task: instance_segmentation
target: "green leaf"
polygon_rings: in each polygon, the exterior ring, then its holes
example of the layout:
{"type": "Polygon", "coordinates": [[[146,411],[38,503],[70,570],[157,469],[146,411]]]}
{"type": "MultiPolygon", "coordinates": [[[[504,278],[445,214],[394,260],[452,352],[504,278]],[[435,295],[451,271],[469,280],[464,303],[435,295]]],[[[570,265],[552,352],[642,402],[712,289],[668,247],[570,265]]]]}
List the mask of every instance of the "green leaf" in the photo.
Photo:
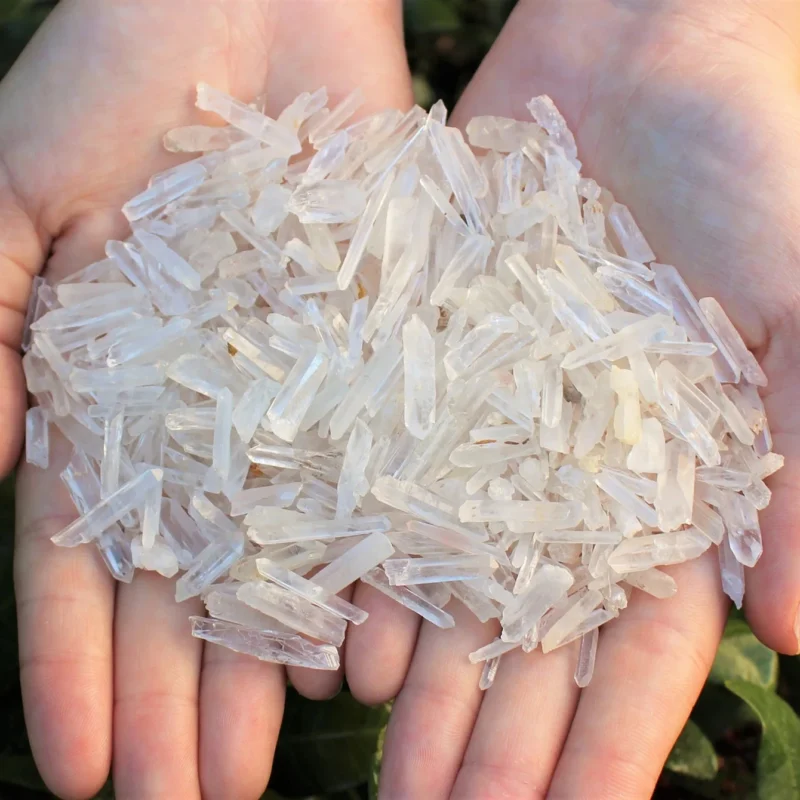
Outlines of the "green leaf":
{"type": "Polygon", "coordinates": [[[348,691],[344,691],[327,702],[308,701],[292,691],[287,698],[287,707],[277,749],[271,788],[281,793],[296,797],[328,792],[343,791],[366,783],[370,776],[379,737],[388,720],[389,706],[367,707],[356,702],[348,691]]]}
{"type": "Polygon", "coordinates": [[[744,621],[733,618],[728,621],[723,639],[719,647],[709,678],[711,682],[723,684],[730,680],[742,680],[767,689],[774,689],[777,683],[778,673],[778,655],[759,642],[744,621]]]}
{"type": "Polygon", "coordinates": [[[372,761],[368,784],[369,796],[370,800],[379,800],[379,780],[382,763],[385,739],[388,726],[388,718],[378,737],[372,761]]]}
{"type": "Polygon", "coordinates": [[[712,780],[718,772],[718,758],[713,745],[703,732],[693,721],[689,720],[683,730],[675,744],[665,766],[673,772],[704,780],[712,780]]]}
{"type": "Polygon", "coordinates": [[[414,0],[408,4],[406,9],[409,28],[416,33],[427,33],[434,32],[439,33],[457,30],[461,25],[461,19],[453,4],[452,0],[414,0]]]}
{"type": "Polygon", "coordinates": [[[429,108],[436,98],[430,85],[424,75],[417,74],[412,77],[412,86],[415,103],[424,108],[429,108]]]}
{"type": "Polygon", "coordinates": [[[758,716],[762,725],[762,736],[758,757],[758,797],[762,800],[794,800],[800,796],[800,719],[786,702],[766,688],[740,680],[728,680],[725,684],[728,689],[748,704],[758,716]]]}

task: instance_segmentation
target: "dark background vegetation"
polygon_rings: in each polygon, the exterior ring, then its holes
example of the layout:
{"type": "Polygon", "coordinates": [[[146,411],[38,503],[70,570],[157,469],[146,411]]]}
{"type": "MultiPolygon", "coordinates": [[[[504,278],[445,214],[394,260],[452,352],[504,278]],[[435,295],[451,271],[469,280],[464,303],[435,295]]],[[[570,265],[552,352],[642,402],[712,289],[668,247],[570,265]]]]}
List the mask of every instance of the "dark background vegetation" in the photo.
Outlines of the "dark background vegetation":
{"type": "MultiPolygon", "coordinates": [[[[656,798],[757,798],[772,800],[800,798],[800,722],[795,712],[800,710],[800,658],[779,657],[758,643],[738,614],[732,616],[710,678],[689,723],[676,746],[656,792],[656,798]]],[[[268,799],[299,798],[322,800],[342,800],[374,796],[382,736],[388,716],[388,707],[368,708],[357,705],[346,691],[327,703],[311,703],[291,692],[268,799]]],[[[510,0],[409,0],[406,4],[407,41],[417,101],[426,106],[441,96],[451,108],[496,36],[514,3],[510,0]]],[[[41,800],[50,797],[36,772],[25,733],[18,676],[16,629],[11,569],[13,530],[13,493],[10,479],[0,485],[0,760],[0,800],[41,800]]],[[[57,0],[0,0],[0,76],[4,75],[57,0]]],[[[98,797],[114,797],[110,784],[98,797]]]]}

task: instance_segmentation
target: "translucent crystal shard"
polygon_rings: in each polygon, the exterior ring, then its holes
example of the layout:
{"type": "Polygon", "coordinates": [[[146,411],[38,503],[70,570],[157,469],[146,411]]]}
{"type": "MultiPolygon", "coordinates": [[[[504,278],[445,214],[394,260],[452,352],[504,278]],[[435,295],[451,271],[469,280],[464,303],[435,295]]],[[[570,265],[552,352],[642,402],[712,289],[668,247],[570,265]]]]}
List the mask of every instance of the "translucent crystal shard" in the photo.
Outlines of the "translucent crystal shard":
{"type": "Polygon", "coordinates": [[[394,553],[394,547],[388,538],[382,533],[373,533],[357,543],[340,556],[329,563],[313,576],[313,581],[315,585],[321,588],[326,595],[336,594],[367,573],[375,568],[394,553]]]}
{"type": "Polygon", "coordinates": [[[598,378],[595,384],[594,390],[585,404],[582,416],[576,428],[574,452],[577,458],[581,458],[588,454],[592,449],[602,438],[614,413],[614,395],[610,383],[610,374],[604,372],[598,378]]]}
{"type": "Polygon", "coordinates": [[[247,134],[273,147],[279,152],[289,155],[300,152],[300,144],[295,134],[264,115],[241,102],[203,83],[197,85],[197,108],[215,113],[227,122],[247,134]]]}
{"type": "Polygon", "coordinates": [[[574,676],[574,680],[579,688],[586,688],[591,681],[594,670],[597,648],[599,637],[599,628],[594,628],[590,632],[585,634],[581,637],[581,641],[577,664],[574,676]]]}
{"type": "Polygon", "coordinates": [[[608,558],[608,566],[622,574],[650,569],[654,567],[681,563],[696,558],[709,548],[711,541],[693,528],[672,533],[660,533],[636,537],[625,541],[618,545],[608,558]]]}
{"type": "Polygon", "coordinates": [[[457,201],[469,227],[477,233],[483,233],[485,229],[481,211],[469,185],[469,177],[465,174],[463,165],[453,144],[453,140],[448,136],[447,131],[441,123],[430,117],[425,127],[434,153],[448,182],[453,189],[457,201]]]}
{"type": "Polygon", "coordinates": [[[728,491],[722,491],[718,494],[719,500],[719,510],[725,523],[728,534],[727,540],[736,559],[745,566],[752,567],[757,563],[763,551],[762,539],[757,510],[751,501],[739,494],[728,491]]]}
{"type": "Polygon", "coordinates": [[[713,542],[718,545],[722,540],[725,533],[725,527],[722,518],[707,504],[700,499],[695,497],[692,513],[692,523],[698,530],[709,538],[713,542]]]}
{"type": "Polygon", "coordinates": [[[172,249],[158,236],[143,230],[135,230],[134,236],[145,251],[154,258],[165,272],[192,291],[200,289],[201,279],[197,272],[185,259],[172,249]]]}
{"type": "Polygon", "coordinates": [[[471,235],[466,238],[447,264],[430,296],[430,302],[434,305],[442,305],[447,299],[458,284],[463,284],[469,278],[479,272],[489,253],[491,242],[485,236],[477,235],[471,235]]]}
{"type": "Polygon", "coordinates": [[[132,560],[135,567],[156,572],[167,578],[171,578],[178,572],[179,566],[177,558],[169,546],[163,542],[155,541],[147,547],[143,546],[142,537],[137,537],[131,541],[132,560]]]}
{"type": "Polygon", "coordinates": [[[367,493],[369,486],[366,476],[366,470],[373,441],[373,434],[371,430],[360,418],[354,425],[347,443],[337,488],[336,518],[342,520],[349,519],[353,514],[362,497],[367,493]]]}
{"type": "Polygon", "coordinates": [[[632,586],[653,596],[660,599],[665,599],[673,596],[677,591],[677,585],[674,579],[669,575],[654,568],[647,569],[630,573],[625,576],[625,581],[632,586]]]}
{"type": "Polygon", "coordinates": [[[290,591],[308,599],[311,603],[337,616],[347,620],[357,625],[365,622],[369,614],[336,595],[327,596],[314,582],[296,574],[267,558],[257,558],[256,563],[259,574],[290,591]]]}
{"type": "Polygon", "coordinates": [[[672,303],[676,321],[686,330],[690,340],[701,342],[712,342],[717,348],[717,352],[712,357],[719,381],[736,383],[739,379],[740,371],[722,340],[709,323],[696,299],[687,285],[676,269],[672,265],[654,264],[651,267],[655,275],[656,288],[672,303]]]}
{"type": "Polygon", "coordinates": [[[360,267],[370,237],[373,233],[376,221],[386,202],[392,187],[391,174],[389,174],[375,190],[366,202],[364,210],[352,239],[346,255],[336,277],[338,288],[343,289],[347,288],[360,267]]]}
{"type": "Polygon", "coordinates": [[[326,180],[310,186],[301,186],[296,189],[289,200],[288,208],[303,224],[322,223],[328,224],[348,222],[356,218],[363,212],[366,202],[365,192],[354,182],[339,180],[326,180]]]}
{"type": "Polygon", "coordinates": [[[626,464],[631,471],[642,473],[659,473],[664,469],[666,461],[666,451],[664,431],[660,422],[655,417],[649,417],[642,420],[641,427],[641,434],[638,441],[634,444],[627,457],[626,464]]]}
{"type": "Polygon", "coordinates": [[[309,131],[309,140],[313,146],[323,141],[332,134],[354,114],[365,101],[364,93],[359,87],[349,94],[335,107],[331,110],[330,114],[320,120],[318,124],[311,127],[309,131]]]}
{"type": "Polygon", "coordinates": [[[295,634],[257,630],[233,622],[194,616],[190,618],[192,626],[192,635],[211,643],[221,645],[237,652],[252,656],[263,661],[291,666],[325,670],[335,670],[339,668],[339,660],[338,651],[330,645],[316,645],[295,634]]]}
{"type": "Polygon", "coordinates": [[[478,663],[488,661],[513,650],[520,646],[518,642],[507,642],[500,639],[495,639],[494,641],[470,653],[469,657],[470,663],[478,663]]]}
{"type": "Polygon", "coordinates": [[[479,681],[479,689],[484,691],[490,688],[494,682],[500,662],[500,655],[486,661],[479,681]]]}
{"type": "Polygon", "coordinates": [[[298,541],[315,540],[325,541],[387,531],[390,527],[390,520],[385,516],[379,515],[370,517],[360,517],[347,520],[338,520],[332,521],[322,520],[315,522],[301,522],[290,525],[284,525],[273,530],[266,530],[258,539],[259,543],[268,544],[289,543],[298,541]]]}
{"type": "Polygon", "coordinates": [[[322,353],[311,350],[301,355],[287,376],[280,390],[270,406],[267,415],[274,433],[280,438],[288,442],[294,441],[303,418],[314,400],[315,394],[325,377],[327,370],[327,361],[322,353]]]}
{"type": "Polygon", "coordinates": [[[163,142],[166,150],[170,152],[205,152],[224,149],[240,141],[244,138],[243,134],[235,128],[229,127],[217,127],[198,125],[191,125],[173,129],[165,134],[163,142]]]}
{"type": "Polygon", "coordinates": [[[561,566],[542,564],[535,573],[526,592],[520,595],[504,609],[502,617],[502,640],[512,642],[519,642],[526,633],[532,629],[545,613],[566,595],[575,580],[569,570],[561,566]]]}
{"type": "Polygon", "coordinates": [[[666,445],[665,452],[666,456],[664,469],[658,473],[658,487],[655,503],[659,527],[664,531],[671,531],[691,522],[694,499],[695,473],[695,455],[687,443],[678,439],[673,439],[666,445]]]}
{"type": "Polygon", "coordinates": [[[105,531],[134,509],[143,507],[149,492],[158,485],[164,473],[159,469],[152,469],[144,472],[98,503],[81,517],[52,537],[54,543],[66,546],[73,546],[99,538],[105,531]]]}
{"type": "Polygon", "coordinates": [[[129,222],[137,221],[150,215],[199,186],[207,176],[207,171],[203,164],[196,162],[188,162],[175,169],[170,171],[161,178],[151,182],[148,188],[125,204],[122,209],[123,213],[129,222]]]}
{"type": "Polygon", "coordinates": [[[620,369],[612,365],[610,380],[612,388],[617,395],[617,405],[614,416],[614,432],[617,439],[626,444],[634,445],[640,440],[642,428],[641,413],[639,401],[639,387],[632,371],[620,369]]]}
{"type": "Polygon", "coordinates": [[[541,641],[542,651],[546,653],[567,641],[575,631],[604,599],[602,593],[596,590],[588,590],[581,595],[569,608],[549,629],[541,641]]]}
{"type": "Polygon", "coordinates": [[[435,422],[436,392],[436,373],[434,340],[427,327],[415,314],[403,327],[404,390],[405,394],[404,414],[405,424],[410,433],[418,439],[425,439],[435,422]]]}
{"type": "Polygon", "coordinates": [[[489,576],[495,567],[490,557],[481,555],[469,555],[465,554],[435,558],[393,559],[384,562],[383,566],[390,583],[394,586],[400,586],[460,580],[470,580],[489,576]]]}
{"type": "Polygon", "coordinates": [[[650,318],[631,324],[603,339],[582,345],[571,351],[562,360],[562,369],[574,369],[581,366],[603,360],[614,361],[643,350],[647,343],[666,338],[672,326],[671,319],[662,315],[656,315],[650,318]]]}
{"type": "Polygon", "coordinates": [[[330,435],[332,439],[337,440],[347,431],[369,398],[386,380],[400,362],[402,350],[398,343],[392,341],[379,351],[360,372],[335,410],[330,420],[330,435]]]}
{"type": "Polygon", "coordinates": [[[498,201],[498,213],[507,214],[521,206],[522,178],[523,156],[520,150],[510,154],[503,160],[501,173],[500,190],[498,201]]]}
{"type": "Polygon", "coordinates": [[[45,411],[40,407],[33,407],[26,412],[25,437],[26,461],[40,468],[45,469],[49,466],[49,423],[45,411]]]}
{"type": "Polygon", "coordinates": [[[577,157],[577,148],[574,137],[569,129],[563,116],[549,96],[542,95],[532,99],[526,106],[534,119],[552,138],[553,142],[563,150],[568,159],[576,161],[577,157]]]}
{"type": "Polygon", "coordinates": [[[570,525],[580,520],[582,512],[578,505],[570,502],[504,501],[480,500],[466,500],[459,509],[459,517],[462,522],[490,522],[495,521],[540,523],[544,525],[570,525]]]}
{"type": "Polygon", "coordinates": [[[218,393],[214,425],[214,431],[212,461],[212,468],[221,483],[227,481],[231,467],[231,436],[233,405],[233,398],[229,389],[225,387],[218,393]]]}
{"type": "Polygon", "coordinates": [[[561,421],[563,406],[563,372],[556,356],[547,360],[544,371],[542,389],[542,410],[541,414],[542,424],[551,427],[557,426],[561,421]]]}
{"type": "Polygon", "coordinates": [[[252,383],[244,393],[232,412],[232,423],[242,441],[247,443],[251,441],[262,421],[273,399],[278,392],[280,388],[276,382],[267,377],[263,377],[252,383]]]}
{"type": "Polygon", "coordinates": [[[734,554],[729,537],[725,537],[719,544],[718,550],[720,573],[723,591],[733,602],[737,609],[741,609],[745,590],[745,580],[744,567],[741,562],[734,554]]]}
{"type": "Polygon", "coordinates": [[[742,338],[718,302],[715,298],[708,297],[700,299],[699,305],[708,324],[723,344],[726,350],[745,379],[752,384],[758,386],[767,386],[767,378],[755,357],[747,347],[742,338]]]}
{"type": "Polygon", "coordinates": [[[555,262],[568,280],[585,299],[590,304],[602,311],[612,311],[615,305],[613,299],[602,284],[593,274],[589,268],[574,250],[567,246],[558,244],[555,250],[555,262]]]}
{"type": "MultiPolygon", "coordinates": [[[[141,515],[142,525],[141,544],[144,551],[153,549],[159,531],[162,502],[163,482],[164,471],[159,469],[156,484],[148,490],[141,515]]],[[[172,570],[172,560],[167,557],[167,570],[172,570]]],[[[165,562],[162,557],[159,562],[162,566],[165,562]]]]}
{"type": "Polygon", "coordinates": [[[181,602],[191,597],[197,596],[221,577],[225,575],[235,562],[242,556],[244,544],[241,534],[223,536],[220,540],[212,542],[192,561],[187,570],[176,583],[175,596],[177,602],[181,602]]]}
{"type": "Polygon", "coordinates": [[[608,221],[615,233],[627,257],[632,260],[643,263],[655,261],[655,255],[645,239],[628,208],[620,203],[613,203],[608,214],[608,221]]]}
{"type": "Polygon", "coordinates": [[[680,376],[668,362],[662,362],[657,371],[662,392],[662,406],[670,423],[675,427],[681,437],[689,443],[704,463],[709,466],[717,466],[721,459],[719,446],[701,417],[707,408],[707,399],[700,405],[692,402],[695,398],[693,386],[690,394],[685,391],[688,387],[681,381],[680,376]]]}
{"type": "Polygon", "coordinates": [[[496,314],[489,314],[485,321],[471,330],[460,342],[457,347],[450,350],[444,358],[444,366],[449,377],[453,380],[459,376],[464,374],[475,364],[476,360],[493,346],[504,335],[515,333],[518,328],[518,324],[514,318],[496,314]]]}
{"type": "Polygon", "coordinates": [[[455,626],[455,621],[451,615],[439,608],[429,601],[403,586],[392,586],[382,569],[376,568],[362,576],[362,581],[409,609],[415,612],[428,621],[440,628],[451,628],[455,626]]]}
{"type": "Polygon", "coordinates": [[[654,528],[658,527],[657,512],[633,491],[616,475],[604,470],[595,479],[596,483],[604,492],[622,505],[626,509],[645,524],[654,528]]]}
{"type": "Polygon", "coordinates": [[[237,598],[247,605],[280,622],[297,632],[336,646],[343,644],[347,621],[314,604],[305,597],[275,584],[259,581],[251,581],[242,584],[237,591],[237,598]]]}

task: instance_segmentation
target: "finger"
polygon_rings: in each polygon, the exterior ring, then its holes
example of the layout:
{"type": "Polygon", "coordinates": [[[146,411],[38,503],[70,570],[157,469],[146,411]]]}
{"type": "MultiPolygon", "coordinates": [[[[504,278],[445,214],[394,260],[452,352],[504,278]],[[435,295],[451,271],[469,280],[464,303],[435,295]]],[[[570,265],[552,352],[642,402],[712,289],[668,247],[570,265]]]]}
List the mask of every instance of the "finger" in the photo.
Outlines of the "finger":
{"type": "MultiPolygon", "coordinates": [[[[377,0],[367,3],[333,4],[320,0],[300,4],[285,0],[270,6],[274,14],[275,30],[279,33],[271,44],[269,73],[266,85],[266,113],[277,114],[301,92],[326,86],[332,103],[336,103],[358,86],[365,93],[365,103],[358,113],[363,114],[389,107],[406,108],[412,104],[413,96],[402,31],[402,3],[398,0],[377,0]],[[316,25],[308,26],[309,17],[315,18],[316,25]],[[337,58],[323,57],[335,51],[337,58]]],[[[339,692],[343,679],[343,669],[332,672],[291,667],[287,671],[288,679],[299,693],[310,699],[326,699],[339,692]]],[[[343,664],[345,657],[342,647],[341,654],[343,664]]],[[[349,599],[352,589],[344,596],[349,599]]]]}
{"type": "Polygon", "coordinates": [[[263,795],[269,778],[284,706],[286,677],[284,669],[280,665],[269,664],[215,645],[206,644],[204,650],[200,697],[200,774],[203,798],[210,800],[233,798],[240,800],[255,800],[263,795]]]}
{"type": "Polygon", "coordinates": [[[202,649],[201,642],[191,637],[189,615],[202,613],[202,604],[196,599],[176,604],[174,582],[150,572],[140,572],[132,583],[118,588],[115,628],[114,784],[117,796],[126,800],[172,797],[188,800],[200,797],[197,756],[198,744],[198,694],[202,649]]]}
{"type": "Polygon", "coordinates": [[[25,382],[20,359],[18,352],[0,342],[0,375],[4,377],[0,389],[0,419],[4,420],[4,424],[0,427],[0,479],[9,472],[18,458],[23,439],[24,427],[24,416],[27,406],[25,390],[25,382]]]}
{"type": "Polygon", "coordinates": [[[18,493],[14,571],[18,617],[21,681],[27,730],[38,769],[50,789],[59,796],[80,798],[94,796],[107,777],[111,759],[112,723],[112,628],[114,608],[114,584],[94,547],[63,548],[55,546],[49,538],[78,516],[58,475],[70,458],[71,446],[58,434],[51,432],[51,467],[45,471],[22,463],[16,484],[18,493]]]}
{"type": "Polygon", "coordinates": [[[752,570],[747,570],[745,600],[747,616],[754,631],[768,647],[790,655],[800,652],[800,582],[796,579],[800,571],[800,499],[796,490],[800,483],[800,411],[796,402],[797,392],[800,387],[800,363],[795,352],[797,331],[786,325],[771,341],[763,362],[770,384],[764,392],[766,412],[774,430],[775,451],[785,456],[785,467],[766,481],[773,493],[770,504],[760,515],[764,546],[763,556],[752,570]]]}
{"type": "MultiPolygon", "coordinates": [[[[321,670],[298,667],[287,667],[287,676],[289,681],[299,694],[311,700],[322,700],[329,699],[339,692],[343,684],[345,656],[347,640],[339,647],[340,661],[340,667],[336,670],[321,670]]],[[[352,595],[352,587],[348,587],[339,594],[342,598],[349,601],[352,595]]],[[[348,624],[348,632],[354,627],[348,624]]]]}
{"type": "Polygon", "coordinates": [[[387,732],[380,779],[381,791],[388,798],[424,798],[432,800],[449,797],[481,704],[482,694],[478,685],[482,667],[469,663],[469,653],[491,641],[496,633],[496,625],[492,623],[483,624],[468,610],[458,603],[452,603],[447,607],[457,623],[453,629],[442,630],[425,621],[421,626],[419,638],[408,675],[395,703],[387,732]]]}
{"type": "Polygon", "coordinates": [[[595,672],[589,687],[582,692],[577,710],[548,795],[557,798],[591,797],[595,800],[634,800],[650,797],[668,755],[687,718],[709,672],[725,622],[728,604],[720,589],[716,552],[715,547],[698,559],[671,571],[678,584],[678,595],[668,600],[658,600],[635,590],[627,609],[601,632],[595,672]]]}
{"type": "Polygon", "coordinates": [[[396,696],[401,688],[410,664],[420,627],[420,617],[368,585],[358,583],[354,595],[354,604],[370,613],[367,621],[359,626],[352,626],[348,632],[346,656],[346,670],[348,686],[354,697],[364,704],[372,705],[384,702],[396,696]]]}
{"type": "Polygon", "coordinates": [[[540,650],[529,654],[519,649],[502,656],[494,684],[486,693],[451,798],[478,798],[495,796],[510,800],[544,797],[570,726],[580,693],[573,678],[577,656],[576,643],[544,655],[540,650]]]}
{"type": "Polygon", "coordinates": [[[0,476],[7,474],[16,462],[22,440],[23,416],[26,406],[23,377],[18,352],[22,337],[24,318],[33,276],[42,266],[47,245],[39,237],[33,224],[16,199],[6,175],[0,168],[0,228],[3,240],[0,246],[0,364],[0,414],[5,424],[0,427],[0,476]]]}

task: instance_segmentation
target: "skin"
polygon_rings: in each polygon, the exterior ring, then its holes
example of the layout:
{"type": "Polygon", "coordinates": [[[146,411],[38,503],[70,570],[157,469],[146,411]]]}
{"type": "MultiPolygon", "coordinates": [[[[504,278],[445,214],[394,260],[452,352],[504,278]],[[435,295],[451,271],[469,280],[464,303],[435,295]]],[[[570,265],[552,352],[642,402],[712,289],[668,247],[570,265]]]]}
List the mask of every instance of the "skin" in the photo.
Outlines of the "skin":
{"type": "MultiPolygon", "coordinates": [[[[780,652],[797,653],[796,615],[800,603],[797,486],[800,372],[794,345],[799,330],[795,235],[800,219],[800,158],[797,154],[800,19],[794,3],[719,0],[522,0],[452,116],[456,125],[486,113],[529,118],[524,104],[533,94],[550,93],[574,130],[586,171],[630,206],[661,260],[678,265],[698,296],[717,296],[758,356],[771,381],[765,396],[777,450],[787,456],[787,468],[770,479],[774,502],[762,516],[766,553],[748,577],[747,614],[760,639],[780,652]]],[[[167,129],[201,119],[191,104],[191,87],[200,79],[245,98],[267,91],[272,114],[302,90],[326,84],[335,99],[361,84],[374,108],[411,102],[396,1],[352,0],[329,2],[214,0],[145,4],[138,0],[63,0],[0,88],[0,375],[0,414],[20,421],[25,399],[17,350],[31,278],[45,265],[54,278],[101,256],[105,239],[126,234],[118,206],[174,159],[160,152],[160,138],[167,129]]],[[[625,614],[602,631],[594,680],[581,694],[572,682],[576,651],[506,656],[490,693],[477,691],[479,670],[465,656],[497,634],[456,606],[457,628],[441,632],[364,586],[356,586],[352,599],[371,613],[368,622],[349,633],[344,659],[349,687],[361,701],[373,703],[398,695],[385,749],[381,789],[385,798],[647,798],[708,673],[727,612],[712,553],[672,571],[680,591],[670,602],[635,593],[625,614]]],[[[89,798],[105,778],[113,751],[115,789],[121,798],[257,798],[269,775],[268,759],[254,763],[249,753],[272,753],[280,721],[285,681],[283,671],[189,639],[186,620],[198,604],[173,604],[171,583],[149,574],[116,589],[90,549],[56,550],[47,539],[75,515],[57,477],[69,454],[63,442],[55,443],[51,470],[20,469],[16,573],[23,689],[29,732],[39,768],[51,788],[62,797],[89,798]]],[[[337,690],[342,675],[323,676],[295,670],[290,679],[307,696],[324,697],[337,690]]],[[[10,467],[18,450],[20,425],[7,424],[0,436],[0,471],[10,467]]]]}
{"type": "MultiPolygon", "coordinates": [[[[800,419],[796,402],[800,379],[796,341],[799,328],[796,228],[800,218],[800,160],[795,146],[800,117],[797,89],[800,25],[796,3],[532,0],[520,3],[455,110],[453,122],[461,126],[478,113],[526,118],[525,102],[535,94],[550,93],[574,130],[585,171],[630,206],[661,261],[678,265],[698,296],[717,296],[762,363],[771,383],[764,393],[777,451],[785,455],[787,467],[768,481],[774,501],[761,516],[766,551],[755,569],[747,571],[746,613],[755,632],[769,646],[784,653],[798,653],[797,609],[800,602],[797,493],[800,419]]],[[[386,798],[645,798],[651,795],[663,764],[702,687],[716,651],[728,605],[720,590],[715,553],[671,570],[680,588],[675,598],[661,602],[636,591],[626,612],[601,631],[595,674],[590,687],[580,693],[571,679],[578,653],[573,647],[546,657],[512,654],[503,658],[495,685],[482,698],[477,686],[479,671],[465,656],[497,633],[472,621],[451,631],[441,631],[424,623],[387,734],[381,786],[386,798]]],[[[359,665],[360,684],[351,678],[350,661],[360,649],[355,630],[348,642],[348,678],[353,691],[373,701],[381,694],[359,665]]]]}
{"type": "MultiPolygon", "coordinates": [[[[194,109],[193,86],[201,80],[245,99],[267,92],[267,113],[276,114],[302,90],[326,85],[334,103],[360,84],[368,99],[368,109],[411,105],[410,83],[403,46],[400,7],[394,0],[296,1],[186,0],[152,3],[137,0],[65,0],[56,8],[0,88],[0,275],[0,412],[6,421],[0,434],[0,473],[7,471],[17,456],[25,397],[17,351],[31,278],[45,266],[53,280],[102,256],[105,239],[128,236],[120,205],[144,187],[150,175],[179,161],[161,148],[163,133],[177,125],[215,121],[194,109]]],[[[151,574],[116,588],[91,548],[59,549],[47,540],[76,513],[58,477],[69,456],[66,443],[56,440],[50,470],[19,468],[16,573],[21,671],[27,725],[37,764],[48,786],[62,798],[92,797],[107,777],[112,761],[116,796],[127,799],[258,798],[265,789],[282,714],[286,678],[283,670],[191,639],[187,617],[203,611],[198,600],[174,604],[174,583],[151,574]]],[[[343,675],[294,670],[290,676],[295,687],[310,697],[326,697],[338,691],[343,675]]]]}

